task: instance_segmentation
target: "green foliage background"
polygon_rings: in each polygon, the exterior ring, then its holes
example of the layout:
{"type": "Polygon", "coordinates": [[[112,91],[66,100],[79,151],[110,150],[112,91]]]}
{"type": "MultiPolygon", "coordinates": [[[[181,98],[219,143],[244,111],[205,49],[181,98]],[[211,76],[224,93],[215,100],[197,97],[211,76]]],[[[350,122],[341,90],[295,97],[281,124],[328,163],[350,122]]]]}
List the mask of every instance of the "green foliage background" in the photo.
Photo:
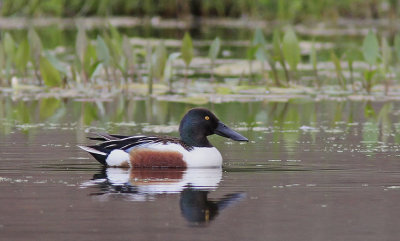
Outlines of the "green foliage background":
{"type": "Polygon", "coordinates": [[[0,0],[1,8],[1,16],[29,16],[33,17],[44,16],[70,17],[85,16],[106,16],[111,15],[138,16],[184,17],[189,15],[223,17],[238,17],[247,16],[268,19],[275,19],[295,21],[299,21],[309,19],[318,19],[344,17],[363,18],[378,18],[382,16],[397,16],[399,13],[399,0],[190,0],[192,1],[183,0],[80,0],[0,0]]]}

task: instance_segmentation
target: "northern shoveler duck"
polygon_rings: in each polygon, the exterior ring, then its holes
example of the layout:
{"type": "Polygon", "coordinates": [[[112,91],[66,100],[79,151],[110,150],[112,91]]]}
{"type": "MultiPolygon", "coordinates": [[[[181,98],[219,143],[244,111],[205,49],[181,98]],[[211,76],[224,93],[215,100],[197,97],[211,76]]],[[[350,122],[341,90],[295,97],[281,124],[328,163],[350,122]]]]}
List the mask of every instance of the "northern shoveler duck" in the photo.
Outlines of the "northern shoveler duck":
{"type": "Polygon", "coordinates": [[[88,152],[97,160],[105,166],[118,167],[148,168],[153,167],[187,168],[194,167],[220,167],[222,164],[222,157],[219,151],[208,141],[207,136],[215,134],[237,141],[248,141],[247,138],[229,128],[223,123],[210,111],[204,108],[193,108],[187,112],[181,121],[179,127],[180,139],[168,137],[146,136],[141,135],[137,136],[129,136],[102,134],[98,134],[100,137],[90,139],[103,141],[102,143],[91,146],[78,146],[88,152]]]}

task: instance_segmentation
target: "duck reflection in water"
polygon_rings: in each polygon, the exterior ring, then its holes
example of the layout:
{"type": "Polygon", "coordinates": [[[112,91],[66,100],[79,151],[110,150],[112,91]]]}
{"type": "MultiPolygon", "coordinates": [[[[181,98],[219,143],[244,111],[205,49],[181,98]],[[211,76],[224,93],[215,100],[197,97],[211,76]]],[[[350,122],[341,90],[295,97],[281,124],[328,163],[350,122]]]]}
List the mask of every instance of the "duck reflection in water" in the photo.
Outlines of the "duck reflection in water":
{"type": "Polygon", "coordinates": [[[208,195],[210,191],[216,190],[222,178],[222,169],[218,168],[210,169],[188,169],[184,170],[174,169],[134,169],[112,168],[105,168],[99,173],[94,175],[93,179],[80,185],[83,188],[96,187],[96,192],[90,194],[102,201],[108,201],[114,199],[123,199],[129,201],[150,201],[155,200],[158,196],[168,194],[180,194],[180,208],[182,216],[189,222],[195,224],[206,223],[212,220],[218,215],[221,210],[231,206],[241,200],[245,197],[245,193],[231,193],[217,199],[209,199],[208,195]]]}

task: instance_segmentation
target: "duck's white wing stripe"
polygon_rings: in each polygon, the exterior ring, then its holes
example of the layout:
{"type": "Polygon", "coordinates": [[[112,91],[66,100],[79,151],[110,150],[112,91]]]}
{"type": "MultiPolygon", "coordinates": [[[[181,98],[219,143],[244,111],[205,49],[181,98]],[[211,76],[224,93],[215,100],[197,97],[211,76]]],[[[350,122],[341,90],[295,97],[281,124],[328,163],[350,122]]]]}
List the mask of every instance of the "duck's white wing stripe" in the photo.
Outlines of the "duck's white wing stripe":
{"type": "Polygon", "coordinates": [[[147,144],[157,143],[156,142],[155,140],[139,140],[139,141],[132,143],[130,143],[126,145],[121,147],[120,149],[126,150],[127,149],[131,147],[137,147],[147,144]]]}
{"type": "Polygon", "coordinates": [[[136,136],[131,136],[124,138],[116,140],[115,139],[102,142],[103,144],[117,141],[124,141],[132,139],[149,138],[155,138],[153,137],[149,137],[142,135],[138,135],[136,136]]]}
{"type": "Polygon", "coordinates": [[[108,154],[103,152],[102,152],[92,148],[86,146],[82,146],[78,145],[78,147],[88,152],[101,155],[105,155],[104,156],[108,154]]]}

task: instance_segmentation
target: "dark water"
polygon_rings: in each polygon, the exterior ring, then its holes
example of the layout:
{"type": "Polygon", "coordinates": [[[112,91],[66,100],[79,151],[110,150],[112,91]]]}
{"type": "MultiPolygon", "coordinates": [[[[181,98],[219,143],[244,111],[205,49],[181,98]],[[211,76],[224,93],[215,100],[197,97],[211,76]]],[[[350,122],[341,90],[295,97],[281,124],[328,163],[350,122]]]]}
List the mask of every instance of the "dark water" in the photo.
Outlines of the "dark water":
{"type": "Polygon", "coordinates": [[[104,102],[49,99],[16,101],[4,96],[0,101],[0,240],[239,240],[400,240],[400,155],[399,151],[400,133],[400,103],[320,101],[295,100],[286,102],[225,103],[208,105],[224,122],[251,139],[247,144],[235,143],[221,137],[211,137],[211,141],[221,152],[224,158],[224,169],[166,170],[149,170],[104,169],[75,145],[90,143],[86,138],[89,132],[104,131],[113,133],[175,135],[180,118],[191,105],[145,100],[115,99],[104,102]]]}

